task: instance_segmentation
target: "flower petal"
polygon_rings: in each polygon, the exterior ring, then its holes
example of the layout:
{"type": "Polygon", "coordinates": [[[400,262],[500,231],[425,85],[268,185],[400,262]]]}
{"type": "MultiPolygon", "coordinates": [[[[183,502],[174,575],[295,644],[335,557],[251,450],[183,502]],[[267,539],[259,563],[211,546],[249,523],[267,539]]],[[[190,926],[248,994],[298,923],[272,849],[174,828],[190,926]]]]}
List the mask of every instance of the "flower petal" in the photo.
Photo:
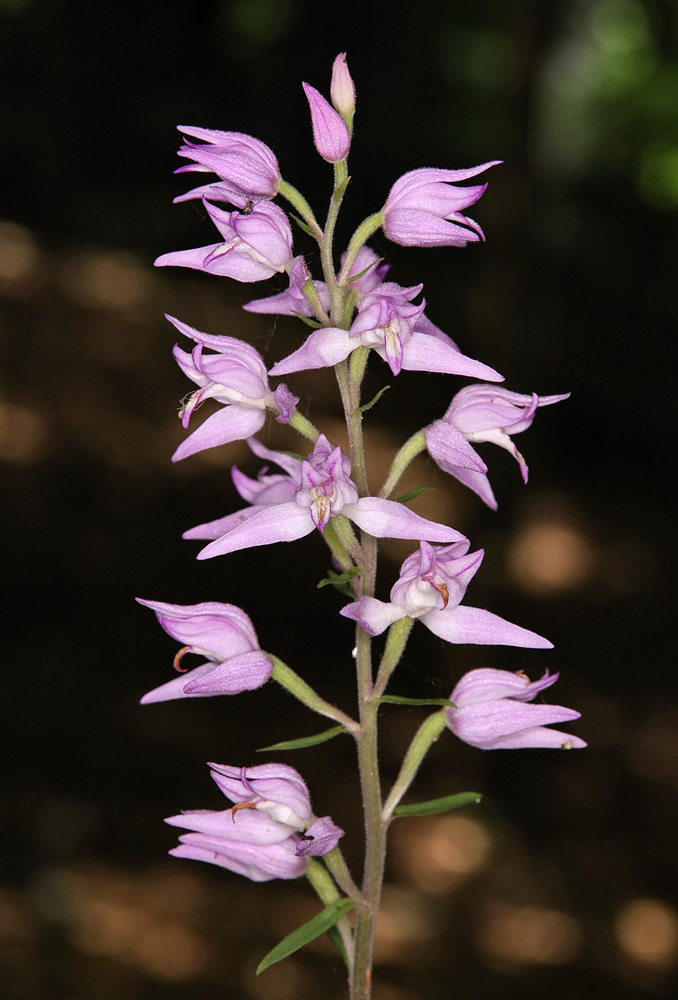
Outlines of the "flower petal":
{"type": "Polygon", "coordinates": [[[403,369],[413,371],[423,371],[479,377],[492,381],[503,381],[503,376],[488,366],[464,355],[439,339],[415,330],[404,345],[403,354],[403,369]]]}
{"type": "Polygon", "coordinates": [[[298,877],[304,873],[308,863],[305,858],[297,858],[295,853],[297,838],[291,836],[277,844],[259,845],[238,841],[230,842],[197,833],[180,836],[180,845],[168,851],[172,856],[205,861],[227,869],[257,882],[266,881],[276,878],[289,879],[298,877]]]}
{"type": "Polygon", "coordinates": [[[457,428],[442,420],[437,420],[424,430],[427,448],[431,456],[443,471],[449,472],[459,467],[475,471],[482,474],[487,474],[487,467],[470,443],[457,428]]]}
{"type": "Polygon", "coordinates": [[[214,665],[213,669],[196,677],[184,678],[184,695],[202,697],[220,695],[232,695],[260,688],[270,677],[273,667],[268,657],[262,651],[253,651],[248,653],[234,656],[222,663],[214,665]]]}
{"type": "Polygon", "coordinates": [[[476,703],[459,708],[449,708],[446,713],[448,725],[459,738],[473,746],[485,748],[489,742],[495,744],[494,748],[500,748],[498,740],[506,747],[506,737],[510,739],[512,746],[531,746],[558,745],[557,741],[551,744],[543,743],[516,742],[523,731],[528,730],[533,737],[537,729],[552,723],[569,722],[580,717],[580,712],[561,706],[542,704],[528,704],[504,698],[499,700],[476,703]]]}
{"type": "Polygon", "coordinates": [[[223,811],[207,810],[187,810],[177,815],[169,817],[164,820],[168,825],[211,836],[236,841],[246,840],[254,844],[279,843],[294,833],[293,829],[275,820],[265,813],[253,810],[240,810],[235,814],[231,808],[223,811]]]}
{"type": "Polygon", "coordinates": [[[355,504],[345,504],[342,513],[357,524],[361,529],[378,538],[388,537],[393,538],[445,542],[454,542],[465,540],[465,536],[454,529],[422,517],[400,503],[373,497],[363,497],[355,504]]]}
{"type": "Polygon", "coordinates": [[[257,433],[265,423],[266,415],[265,410],[236,404],[232,404],[221,408],[210,416],[179,445],[172,456],[172,461],[176,462],[204,450],[224,444],[246,439],[257,433]]]}
{"type": "Polygon", "coordinates": [[[345,359],[360,344],[350,338],[348,331],[342,329],[329,327],[320,329],[311,334],[300,348],[277,363],[270,369],[269,374],[275,376],[279,376],[306,370],[330,367],[345,359]]]}
{"type": "Polygon", "coordinates": [[[357,622],[365,631],[374,636],[382,634],[391,624],[405,616],[404,609],[398,605],[383,602],[370,596],[364,596],[341,609],[339,613],[343,616],[357,622]]]}
{"type": "Polygon", "coordinates": [[[318,819],[311,825],[301,837],[296,847],[296,856],[322,856],[334,849],[345,832],[332,821],[330,815],[318,819]]]}
{"type": "Polygon", "coordinates": [[[524,675],[494,668],[478,668],[465,674],[457,684],[450,696],[450,700],[460,707],[477,702],[507,698],[523,701],[530,701],[539,693],[555,683],[560,675],[556,672],[551,676],[547,670],[539,680],[532,682],[524,675]]]}
{"type": "Polygon", "coordinates": [[[309,509],[300,507],[293,502],[265,507],[259,510],[225,535],[211,543],[198,553],[197,559],[202,560],[244,549],[283,541],[290,542],[313,532],[314,527],[309,509]]]}
{"type": "Polygon", "coordinates": [[[458,643],[510,645],[528,648],[552,648],[553,644],[548,640],[531,631],[511,623],[486,610],[464,606],[458,606],[451,609],[433,610],[425,614],[420,620],[435,634],[449,642],[458,643]]]}

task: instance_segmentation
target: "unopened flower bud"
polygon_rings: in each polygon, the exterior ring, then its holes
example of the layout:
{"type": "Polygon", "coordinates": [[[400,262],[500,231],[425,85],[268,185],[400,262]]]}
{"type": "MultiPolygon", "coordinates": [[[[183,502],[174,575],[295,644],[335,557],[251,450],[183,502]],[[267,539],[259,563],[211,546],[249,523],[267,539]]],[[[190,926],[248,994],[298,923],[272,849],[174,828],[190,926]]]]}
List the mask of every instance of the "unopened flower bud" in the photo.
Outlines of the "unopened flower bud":
{"type": "Polygon", "coordinates": [[[332,103],[335,109],[344,117],[352,116],[355,110],[355,87],[346,63],[346,53],[340,53],[335,59],[333,65],[330,91],[332,103]]]}
{"type": "Polygon", "coordinates": [[[314,143],[317,151],[324,160],[333,163],[338,162],[346,157],[350,144],[350,136],[347,126],[342,117],[317,90],[306,83],[302,84],[308,101],[311,113],[314,143]]]}

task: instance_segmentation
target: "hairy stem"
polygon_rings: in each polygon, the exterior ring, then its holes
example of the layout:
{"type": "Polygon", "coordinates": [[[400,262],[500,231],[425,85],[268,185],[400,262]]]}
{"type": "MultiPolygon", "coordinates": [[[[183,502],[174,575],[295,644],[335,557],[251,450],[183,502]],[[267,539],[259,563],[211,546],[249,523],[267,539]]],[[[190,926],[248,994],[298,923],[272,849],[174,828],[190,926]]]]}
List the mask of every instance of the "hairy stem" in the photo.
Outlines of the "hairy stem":
{"type": "Polygon", "coordinates": [[[314,711],[344,725],[351,732],[355,735],[360,731],[360,725],[335,706],[324,700],[297,674],[276,656],[270,653],[265,653],[273,664],[272,678],[299,700],[314,711]]]}
{"type": "Polygon", "coordinates": [[[388,499],[393,491],[403,473],[415,457],[426,448],[426,442],[423,430],[420,430],[410,437],[401,447],[394,458],[388,475],[379,493],[380,498],[388,499]]]}
{"type": "MultiPolygon", "coordinates": [[[[327,906],[338,901],[341,897],[330,874],[320,862],[310,857],[306,875],[321,901],[327,906]]],[[[346,952],[349,971],[351,974],[353,962],[353,931],[347,917],[343,916],[336,925],[346,952]]]]}

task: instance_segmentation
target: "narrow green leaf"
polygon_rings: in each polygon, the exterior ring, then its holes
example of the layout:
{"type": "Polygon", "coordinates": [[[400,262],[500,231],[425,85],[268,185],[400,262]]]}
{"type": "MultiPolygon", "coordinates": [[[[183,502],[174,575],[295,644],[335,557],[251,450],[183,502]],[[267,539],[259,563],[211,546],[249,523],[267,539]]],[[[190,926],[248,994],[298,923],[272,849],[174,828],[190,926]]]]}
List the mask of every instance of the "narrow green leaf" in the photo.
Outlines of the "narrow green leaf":
{"type": "Polygon", "coordinates": [[[390,385],[386,385],[374,396],[372,400],[367,403],[360,406],[358,411],[362,413],[366,412],[374,406],[385,392],[390,388],[390,385]]]}
{"type": "Polygon", "coordinates": [[[338,920],[355,905],[350,898],[344,898],[322,910],[320,913],[288,935],[271,950],[258,965],[256,972],[257,976],[269,967],[292,954],[308,943],[327,931],[336,924],[338,920]]]}
{"type": "Polygon", "coordinates": [[[327,934],[330,939],[337,948],[342,956],[347,968],[350,968],[348,957],[341,935],[335,925],[328,930],[327,934]]]}
{"type": "Polygon", "coordinates": [[[334,197],[337,198],[342,198],[344,195],[351,179],[348,175],[341,183],[337,189],[336,189],[334,197]]]}
{"type": "Polygon", "coordinates": [[[320,589],[328,585],[338,586],[336,585],[347,583],[361,571],[358,567],[353,567],[339,574],[338,574],[331,570],[328,570],[328,577],[320,581],[317,585],[317,589],[320,589]]]}
{"type": "Polygon", "coordinates": [[[482,797],[479,793],[471,792],[465,792],[423,802],[397,806],[393,813],[394,817],[404,816],[431,815],[458,808],[467,804],[480,802],[482,797]]]}
{"type": "Polygon", "coordinates": [[[432,487],[422,487],[409,492],[396,499],[396,502],[406,503],[424,493],[434,488],[432,487]]]}
{"type": "Polygon", "coordinates": [[[448,699],[443,698],[429,699],[416,699],[404,697],[383,695],[379,699],[379,703],[401,704],[415,706],[427,706],[431,705],[456,708],[457,706],[448,699]]]}
{"type": "Polygon", "coordinates": [[[304,322],[305,324],[314,329],[320,329],[322,325],[321,323],[317,321],[305,316],[296,310],[292,310],[291,313],[304,322]]]}
{"type": "Polygon", "coordinates": [[[346,284],[357,281],[365,275],[369,271],[373,268],[377,267],[383,262],[384,258],[379,258],[375,261],[374,261],[362,270],[357,274],[352,276],[347,279],[346,284]]]}
{"type": "Polygon", "coordinates": [[[305,222],[294,213],[289,213],[294,220],[300,227],[300,228],[310,236],[314,236],[313,230],[309,227],[307,223],[305,222]]]}
{"type": "Polygon", "coordinates": [[[258,748],[256,752],[277,751],[303,748],[320,744],[333,738],[343,732],[347,731],[344,725],[338,725],[320,733],[305,737],[281,742],[268,746],[262,748],[258,748]]]}

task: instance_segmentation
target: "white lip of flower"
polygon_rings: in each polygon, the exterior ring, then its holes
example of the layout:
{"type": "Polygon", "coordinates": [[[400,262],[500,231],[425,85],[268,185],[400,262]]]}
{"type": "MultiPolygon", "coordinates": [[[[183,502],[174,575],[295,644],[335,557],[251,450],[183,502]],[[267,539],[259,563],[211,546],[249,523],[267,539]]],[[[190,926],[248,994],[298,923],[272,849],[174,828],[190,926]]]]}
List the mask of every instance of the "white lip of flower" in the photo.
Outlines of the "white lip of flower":
{"type": "Polygon", "coordinates": [[[246,254],[253,261],[263,265],[281,273],[285,272],[285,265],[277,265],[260,253],[253,247],[249,244],[243,242],[240,237],[236,237],[230,241],[224,243],[213,250],[208,256],[203,263],[205,264],[223,256],[232,251],[246,254]]]}
{"type": "Polygon", "coordinates": [[[509,435],[501,428],[494,428],[489,430],[470,432],[463,431],[464,435],[468,441],[478,443],[493,443],[509,450],[513,450],[514,445],[509,435]]]}
{"type": "Polygon", "coordinates": [[[263,799],[256,796],[251,799],[236,803],[232,808],[232,821],[236,823],[236,813],[243,809],[251,809],[265,813],[278,822],[299,831],[305,831],[310,824],[312,820],[305,820],[298,816],[291,807],[276,801],[263,799]]]}
{"type": "Polygon", "coordinates": [[[295,501],[299,506],[312,508],[318,520],[323,521],[328,515],[333,516],[339,513],[344,505],[344,499],[336,484],[332,483],[332,492],[327,494],[328,481],[310,489],[304,488],[298,490],[295,496],[295,501]]]}
{"type": "Polygon", "coordinates": [[[266,409],[267,401],[274,405],[274,393],[269,393],[263,397],[252,397],[218,382],[213,382],[210,386],[196,391],[191,396],[201,396],[201,402],[206,399],[214,397],[221,401],[238,404],[253,408],[266,409]]]}
{"type": "Polygon", "coordinates": [[[308,821],[304,820],[300,817],[288,806],[281,803],[270,800],[260,800],[255,803],[255,809],[266,813],[278,822],[292,827],[300,831],[304,831],[308,825],[308,821]]]}
{"type": "Polygon", "coordinates": [[[368,347],[382,347],[389,343],[394,350],[400,338],[401,334],[400,322],[398,317],[393,317],[388,325],[363,332],[360,336],[360,341],[363,346],[368,347]]]}
{"type": "Polygon", "coordinates": [[[448,588],[442,578],[436,577],[430,582],[419,577],[407,587],[402,607],[406,610],[407,615],[412,618],[417,618],[434,609],[442,610],[447,606],[449,598],[448,588]]]}
{"type": "Polygon", "coordinates": [[[322,523],[329,519],[333,510],[333,498],[327,496],[322,493],[318,495],[317,489],[313,488],[310,492],[311,496],[310,506],[314,511],[316,519],[322,523]]]}

